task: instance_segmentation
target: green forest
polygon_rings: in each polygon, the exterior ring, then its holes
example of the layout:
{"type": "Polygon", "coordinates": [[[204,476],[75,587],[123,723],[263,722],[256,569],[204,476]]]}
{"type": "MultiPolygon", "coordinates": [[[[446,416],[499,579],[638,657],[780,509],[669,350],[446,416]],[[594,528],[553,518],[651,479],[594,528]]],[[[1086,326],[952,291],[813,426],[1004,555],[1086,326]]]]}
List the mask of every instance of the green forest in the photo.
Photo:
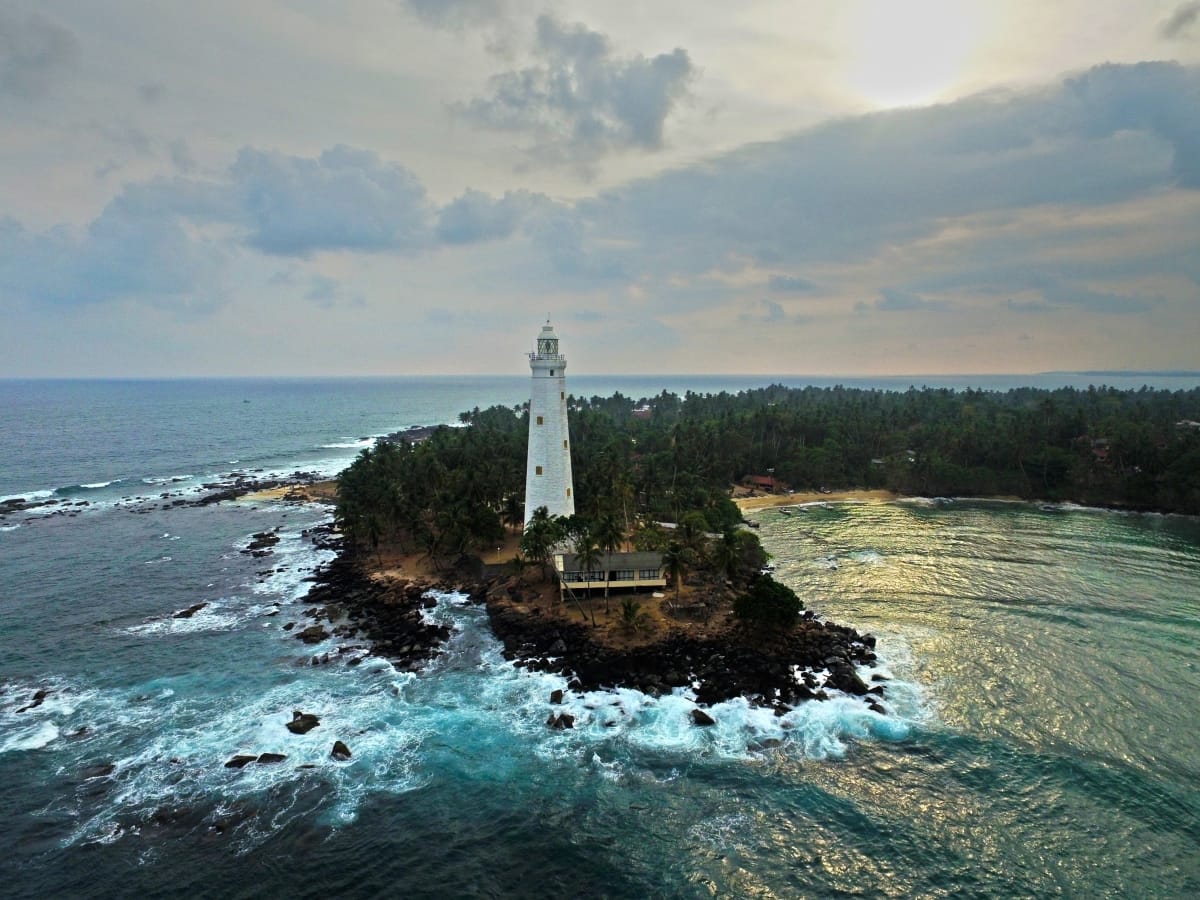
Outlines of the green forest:
{"type": "MultiPolygon", "coordinates": [[[[663,394],[638,400],[621,396],[568,399],[577,515],[587,522],[617,521],[628,535],[641,523],[702,517],[713,532],[724,533],[741,519],[729,497],[730,486],[749,475],[770,475],[794,489],[883,488],[914,496],[999,496],[1193,514],[1200,511],[1200,390],[1020,389],[1005,392],[914,389],[902,392],[854,389],[770,387],[733,394],[663,394]]],[[[339,478],[338,518],[351,538],[367,545],[391,539],[440,557],[452,557],[491,542],[522,519],[528,413],[523,407],[464,411],[460,428],[441,427],[422,443],[386,442],[363,452],[339,478]]]]}

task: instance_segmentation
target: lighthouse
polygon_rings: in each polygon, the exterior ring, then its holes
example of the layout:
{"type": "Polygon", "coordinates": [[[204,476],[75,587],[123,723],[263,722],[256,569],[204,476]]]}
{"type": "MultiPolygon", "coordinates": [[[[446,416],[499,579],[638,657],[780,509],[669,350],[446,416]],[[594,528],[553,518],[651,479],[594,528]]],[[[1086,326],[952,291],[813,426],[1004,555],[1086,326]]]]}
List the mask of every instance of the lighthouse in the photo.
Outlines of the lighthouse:
{"type": "Polygon", "coordinates": [[[569,516],[575,513],[565,381],[566,358],[559,352],[559,340],[548,320],[536,339],[536,351],[528,354],[532,375],[529,414],[529,430],[524,519],[527,524],[536,509],[544,505],[552,516],[569,516]]]}

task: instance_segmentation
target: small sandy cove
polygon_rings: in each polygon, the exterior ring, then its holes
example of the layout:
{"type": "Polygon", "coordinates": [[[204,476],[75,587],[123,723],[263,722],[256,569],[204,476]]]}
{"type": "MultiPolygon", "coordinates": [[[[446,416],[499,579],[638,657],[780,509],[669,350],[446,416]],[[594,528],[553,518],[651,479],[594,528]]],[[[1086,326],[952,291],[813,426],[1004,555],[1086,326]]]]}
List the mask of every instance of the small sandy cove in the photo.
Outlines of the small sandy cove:
{"type": "Polygon", "coordinates": [[[734,503],[744,512],[773,507],[790,506],[808,503],[853,500],[879,502],[887,502],[897,499],[900,495],[887,490],[865,490],[854,490],[835,491],[828,493],[814,492],[798,492],[787,494],[774,494],[750,496],[733,496],[734,503]]]}

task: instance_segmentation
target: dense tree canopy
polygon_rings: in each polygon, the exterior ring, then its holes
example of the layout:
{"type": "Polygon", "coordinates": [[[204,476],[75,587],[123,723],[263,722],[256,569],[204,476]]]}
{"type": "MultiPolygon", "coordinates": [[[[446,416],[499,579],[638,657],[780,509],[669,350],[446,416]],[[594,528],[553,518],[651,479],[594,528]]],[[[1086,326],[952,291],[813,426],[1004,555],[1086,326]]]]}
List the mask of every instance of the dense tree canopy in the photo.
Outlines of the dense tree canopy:
{"type": "MultiPolygon", "coordinates": [[[[769,473],[796,488],[880,487],[912,494],[973,496],[1002,495],[1200,514],[1200,391],[1121,391],[1103,388],[995,392],[930,389],[889,392],[836,387],[792,389],[775,386],[736,394],[663,394],[637,402],[625,396],[570,398],[570,427],[578,518],[602,546],[611,542],[614,522],[628,534],[655,520],[681,523],[674,540],[685,546],[703,526],[716,533],[728,532],[741,518],[728,496],[729,485],[747,475],[769,473]]],[[[340,478],[338,517],[354,539],[367,546],[389,537],[445,559],[495,540],[522,505],[528,416],[521,408],[494,407],[462,413],[463,428],[441,428],[421,444],[385,443],[362,453],[340,478]]],[[[718,550],[722,567],[734,555],[727,546],[718,550]]],[[[649,543],[655,534],[645,529],[637,537],[649,543]]]]}

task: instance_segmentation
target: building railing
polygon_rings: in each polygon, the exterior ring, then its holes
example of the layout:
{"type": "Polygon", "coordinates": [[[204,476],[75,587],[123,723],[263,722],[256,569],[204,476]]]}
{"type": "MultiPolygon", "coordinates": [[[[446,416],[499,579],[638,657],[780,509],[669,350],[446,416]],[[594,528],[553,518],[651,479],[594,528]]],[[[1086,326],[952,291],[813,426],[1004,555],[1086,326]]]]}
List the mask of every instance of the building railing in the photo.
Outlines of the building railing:
{"type": "Polygon", "coordinates": [[[565,362],[565,354],[545,354],[534,352],[530,352],[528,355],[531,360],[543,360],[559,362],[565,362]]]}

